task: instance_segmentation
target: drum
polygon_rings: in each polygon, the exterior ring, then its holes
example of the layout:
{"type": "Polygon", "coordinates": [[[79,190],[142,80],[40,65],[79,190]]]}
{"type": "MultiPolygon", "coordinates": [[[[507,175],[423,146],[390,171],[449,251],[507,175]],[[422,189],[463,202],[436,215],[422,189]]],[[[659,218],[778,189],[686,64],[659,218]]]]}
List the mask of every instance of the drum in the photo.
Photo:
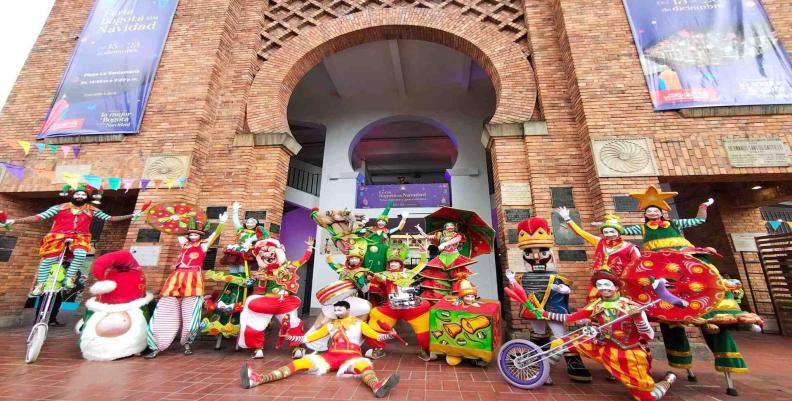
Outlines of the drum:
{"type": "Polygon", "coordinates": [[[316,293],[316,297],[322,305],[331,306],[337,302],[345,299],[356,294],[357,293],[357,289],[354,283],[349,280],[340,280],[333,282],[321,289],[316,293]]]}
{"type": "Polygon", "coordinates": [[[421,298],[418,295],[421,288],[409,287],[406,288],[398,287],[395,293],[388,294],[388,300],[389,306],[393,309],[410,309],[419,306],[421,302],[421,298]]]}

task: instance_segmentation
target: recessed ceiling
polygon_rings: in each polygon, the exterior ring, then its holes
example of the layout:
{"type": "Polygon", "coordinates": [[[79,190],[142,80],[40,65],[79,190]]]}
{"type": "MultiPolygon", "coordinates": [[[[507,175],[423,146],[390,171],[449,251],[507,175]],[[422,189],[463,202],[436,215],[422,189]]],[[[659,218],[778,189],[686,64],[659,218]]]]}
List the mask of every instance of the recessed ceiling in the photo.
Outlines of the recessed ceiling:
{"type": "Polygon", "coordinates": [[[415,121],[397,121],[385,123],[369,128],[355,145],[352,152],[352,168],[359,169],[365,160],[366,170],[372,174],[387,174],[443,172],[453,167],[457,157],[457,149],[450,137],[444,133],[441,129],[427,123],[415,121]]]}

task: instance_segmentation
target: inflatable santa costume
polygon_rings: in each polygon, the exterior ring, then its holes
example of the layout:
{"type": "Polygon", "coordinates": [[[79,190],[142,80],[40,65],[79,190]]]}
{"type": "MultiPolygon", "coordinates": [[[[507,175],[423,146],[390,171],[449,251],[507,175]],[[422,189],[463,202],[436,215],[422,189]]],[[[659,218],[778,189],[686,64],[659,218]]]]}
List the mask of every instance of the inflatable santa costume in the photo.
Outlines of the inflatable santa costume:
{"type": "Polygon", "coordinates": [[[131,253],[126,251],[115,251],[103,255],[97,258],[92,267],[92,272],[97,281],[89,290],[96,295],[87,301],[84,316],[77,324],[76,329],[79,336],[79,346],[84,359],[96,361],[108,361],[135,355],[146,349],[146,343],[148,320],[148,305],[154,296],[147,291],[144,273],[131,253]]]}

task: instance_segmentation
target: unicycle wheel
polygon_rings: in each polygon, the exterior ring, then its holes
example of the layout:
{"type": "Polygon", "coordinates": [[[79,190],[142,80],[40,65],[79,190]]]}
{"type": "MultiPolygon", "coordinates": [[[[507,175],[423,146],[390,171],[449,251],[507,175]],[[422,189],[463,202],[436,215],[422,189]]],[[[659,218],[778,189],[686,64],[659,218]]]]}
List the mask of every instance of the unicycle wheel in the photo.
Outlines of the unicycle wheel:
{"type": "Polygon", "coordinates": [[[522,389],[533,389],[543,385],[547,380],[549,375],[550,365],[547,357],[538,357],[537,355],[543,352],[541,348],[533,343],[525,340],[516,339],[505,343],[501,348],[498,355],[498,367],[501,373],[509,384],[522,389]],[[535,355],[535,360],[526,363],[520,360],[528,359],[535,355]]]}
{"type": "Polygon", "coordinates": [[[41,349],[46,339],[48,328],[46,324],[39,323],[34,326],[28,339],[25,360],[26,363],[32,363],[36,361],[39,355],[41,349]]]}

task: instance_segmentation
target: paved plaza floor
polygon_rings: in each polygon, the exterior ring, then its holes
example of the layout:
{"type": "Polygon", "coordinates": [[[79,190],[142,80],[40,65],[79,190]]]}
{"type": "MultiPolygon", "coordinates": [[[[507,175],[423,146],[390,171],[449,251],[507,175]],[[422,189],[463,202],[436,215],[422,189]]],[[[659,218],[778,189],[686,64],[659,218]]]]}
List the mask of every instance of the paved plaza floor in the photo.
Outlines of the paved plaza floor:
{"type": "MultiPolygon", "coordinates": [[[[350,400],[374,400],[373,396],[367,387],[354,378],[338,378],[331,374],[320,376],[302,373],[284,380],[248,390],[240,388],[238,372],[240,365],[250,360],[248,351],[234,352],[231,342],[225,342],[223,350],[213,350],[214,341],[199,341],[192,356],[183,356],[175,346],[152,361],[137,357],[111,362],[91,362],[82,360],[76,346],[76,337],[70,327],[53,329],[38,361],[30,366],[23,361],[27,331],[26,327],[8,330],[0,349],[0,399],[19,400],[246,400],[267,401],[350,400]]],[[[630,400],[629,394],[620,384],[607,381],[605,371],[593,362],[587,362],[594,376],[592,384],[574,384],[568,381],[561,366],[556,366],[552,372],[556,384],[532,391],[524,391],[506,384],[495,366],[484,369],[462,365],[452,368],[439,361],[425,363],[417,358],[415,348],[388,344],[389,355],[374,364],[381,377],[398,371],[403,379],[387,399],[394,400],[426,401],[551,400],[630,400]]],[[[699,379],[697,383],[686,382],[683,371],[665,400],[755,400],[759,401],[792,400],[792,338],[770,335],[739,333],[738,341],[751,370],[749,374],[735,375],[739,397],[725,396],[722,375],[714,371],[711,360],[698,362],[695,370],[699,379]]],[[[289,362],[289,351],[268,349],[264,359],[251,362],[258,370],[271,370],[289,362]]],[[[653,368],[656,378],[669,369],[665,361],[655,360],[653,368]]]]}

